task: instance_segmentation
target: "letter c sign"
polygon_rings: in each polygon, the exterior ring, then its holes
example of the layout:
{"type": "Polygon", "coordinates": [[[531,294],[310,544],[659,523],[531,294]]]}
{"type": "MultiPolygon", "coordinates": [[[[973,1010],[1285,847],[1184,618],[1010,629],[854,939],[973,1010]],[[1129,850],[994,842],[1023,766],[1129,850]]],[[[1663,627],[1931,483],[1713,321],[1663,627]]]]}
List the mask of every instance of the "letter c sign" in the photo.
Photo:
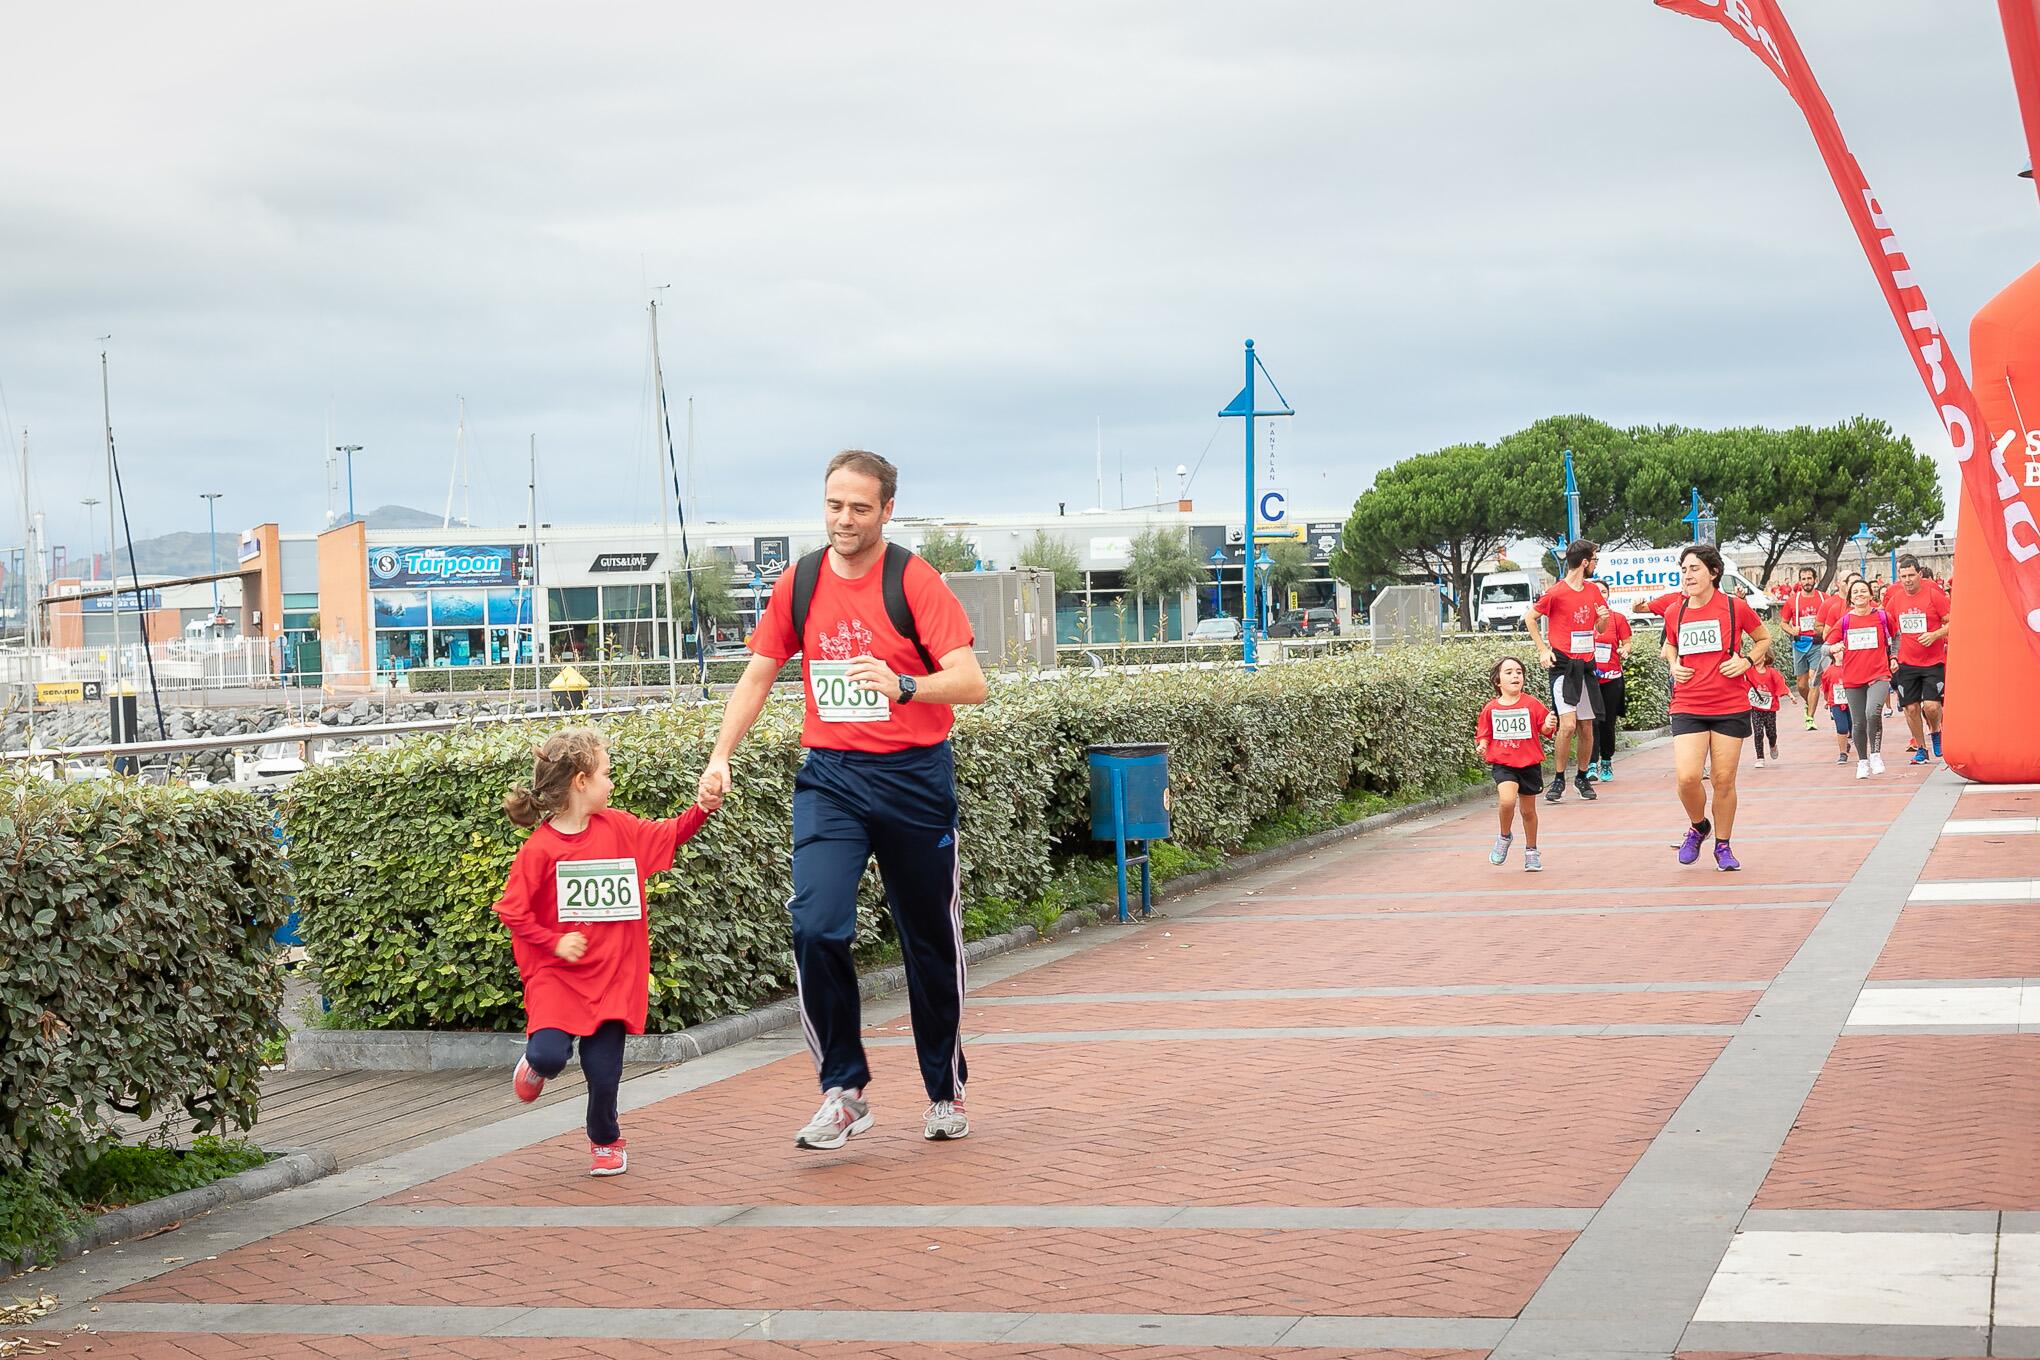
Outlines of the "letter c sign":
{"type": "Polygon", "coordinates": [[[1268,489],[1260,493],[1257,505],[1259,520],[1262,524],[1277,525],[1286,522],[1287,506],[1287,492],[1282,490],[1268,489]]]}

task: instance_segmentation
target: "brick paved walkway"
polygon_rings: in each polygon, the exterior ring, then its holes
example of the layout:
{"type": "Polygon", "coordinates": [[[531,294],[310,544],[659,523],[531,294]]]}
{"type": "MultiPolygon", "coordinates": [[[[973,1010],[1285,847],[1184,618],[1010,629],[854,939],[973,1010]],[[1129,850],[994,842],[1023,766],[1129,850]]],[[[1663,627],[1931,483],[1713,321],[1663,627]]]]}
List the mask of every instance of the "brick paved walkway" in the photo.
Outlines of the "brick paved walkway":
{"type": "Polygon", "coordinates": [[[798,1154],[790,1137],[814,1103],[807,1057],[785,1034],[638,1080],[625,1090],[632,1173],[590,1181],[573,1110],[540,1109],[39,1276],[67,1302],[46,1329],[91,1328],[52,1353],[106,1359],[456,1356],[479,1360],[825,1357],[1431,1357],[2040,1354],[2040,904],[2040,790],[1964,792],[1951,776],[1901,767],[1859,784],[1828,738],[1788,729],[1784,765],[1743,771],[1742,876],[1678,867],[1667,746],[1628,756],[1599,802],[1545,809],[1545,874],[1486,865],[1492,814],[1486,803],[1339,846],[1168,905],[1166,920],[1094,931],[981,968],[969,1007],[975,1133],[961,1144],[926,1145],[902,1005],[868,1010],[878,1127],[837,1154],[798,1154]]]}

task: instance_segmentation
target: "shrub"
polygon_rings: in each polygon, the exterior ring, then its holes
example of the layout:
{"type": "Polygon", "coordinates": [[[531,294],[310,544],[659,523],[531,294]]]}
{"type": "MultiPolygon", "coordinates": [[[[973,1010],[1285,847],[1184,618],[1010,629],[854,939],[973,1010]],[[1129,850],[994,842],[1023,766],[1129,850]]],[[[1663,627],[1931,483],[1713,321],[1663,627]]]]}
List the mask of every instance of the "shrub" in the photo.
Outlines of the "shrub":
{"type": "MultiPolygon", "coordinates": [[[[1295,825],[1331,825],[1383,795],[1403,796],[1453,785],[1476,767],[1471,733],[1492,657],[1522,645],[1481,641],[1271,666],[1252,676],[1234,670],[1121,673],[995,685],[989,703],[960,712],[953,740],[959,789],[964,897],[971,934],[991,933],[1070,889],[1059,867],[1089,853],[1085,745],[1107,741],[1170,741],[1174,846],[1199,860],[1241,848],[1259,826],[1292,813],[1295,825]]],[[[524,1011],[508,938],[491,909],[522,836],[499,811],[503,791],[528,776],[534,739],[562,720],[429,734],[302,775],[285,800],[303,929],[340,1022],[394,1028],[518,1028],[524,1011]]],[[[790,895],[791,794],[801,759],[798,705],[775,701],[737,754],[733,796],[700,836],[682,848],[680,871],[651,881],[652,965],[650,1029],[667,1031],[755,1004],[792,986],[785,902],[790,895]]],[[[721,715],[715,707],[691,706],[601,720],[611,746],[616,804],[646,817],[674,815],[689,805],[721,715]]],[[[1662,665],[1641,645],[1632,670],[1632,726],[1663,724],[1662,665]]],[[[883,948],[890,928],[873,876],[867,876],[859,912],[858,948],[883,948]]]]}
{"type": "Polygon", "coordinates": [[[114,1140],[117,1113],[149,1118],[159,1106],[179,1104],[200,1130],[253,1124],[261,1047],[276,1027],[282,984],[269,938],[288,913],[287,879],[266,806],[234,791],[147,787],[130,781],[62,785],[11,775],[0,779],[0,1112],[0,1179],[46,1186],[114,1140]]]}

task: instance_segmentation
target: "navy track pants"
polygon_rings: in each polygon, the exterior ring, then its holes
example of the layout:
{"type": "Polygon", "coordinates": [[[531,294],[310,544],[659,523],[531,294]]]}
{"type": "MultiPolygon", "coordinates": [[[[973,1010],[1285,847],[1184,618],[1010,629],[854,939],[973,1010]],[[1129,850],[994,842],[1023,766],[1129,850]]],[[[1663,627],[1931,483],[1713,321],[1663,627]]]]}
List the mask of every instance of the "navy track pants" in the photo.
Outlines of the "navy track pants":
{"type": "Polygon", "coordinates": [[[793,801],[793,897],[789,900],[802,1022],[823,1090],[864,1088],[871,1078],[861,1037],[860,994],[852,956],[858,887],[868,861],[875,856],[904,958],[914,1036],[926,1093],[931,1101],[962,1099],[967,1070],[959,1030],[966,975],[961,920],[956,798],[952,752],[946,743],[884,755],[812,748],[797,776],[793,801]]]}
{"type": "MultiPolygon", "coordinates": [[[[620,1019],[601,1022],[593,1036],[579,1036],[580,1061],[587,1086],[586,1130],[591,1144],[609,1146],[621,1138],[618,1120],[618,1101],[625,1045],[625,1025],[620,1019]]],[[[571,1056],[577,1037],[557,1028],[544,1028],[529,1034],[525,1058],[537,1075],[550,1079],[564,1070],[571,1056]]]]}

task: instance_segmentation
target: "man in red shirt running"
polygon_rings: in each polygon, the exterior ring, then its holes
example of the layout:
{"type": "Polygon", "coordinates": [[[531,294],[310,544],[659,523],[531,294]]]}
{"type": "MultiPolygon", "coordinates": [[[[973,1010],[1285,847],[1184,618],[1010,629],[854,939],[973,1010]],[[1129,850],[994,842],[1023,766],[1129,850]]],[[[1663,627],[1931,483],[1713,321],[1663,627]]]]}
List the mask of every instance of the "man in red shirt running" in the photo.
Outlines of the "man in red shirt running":
{"type": "Polygon", "coordinates": [[[794,1139],[800,1148],[837,1149],[874,1122],[864,1091],[871,1077],[861,1039],[860,996],[853,958],[858,887],[869,859],[876,858],[905,962],[916,1049],[929,1102],[922,1133],[929,1140],[959,1139],[970,1131],[964,1105],[966,1066],[959,1031],[966,972],[960,908],[957,805],[950,737],[954,705],[982,703],[987,689],[963,606],[928,562],[887,544],[883,532],[894,511],[898,471],[877,454],[851,449],[831,460],[824,480],[828,545],[783,573],[748,645],[755,654],[727,704],[718,741],[699,781],[702,800],[711,806],[731,789],[731,756],[757,719],[786,660],[800,653],[806,695],[802,742],[808,753],[794,786],[791,918],[800,1013],[823,1092],[822,1105],[794,1139]]]}
{"type": "Polygon", "coordinates": [[[1797,590],[1779,602],[1779,617],[1792,646],[1790,673],[1795,687],[1805,705],[1805,726],[1812,731],[1821,673],[1826,661],[1825,639],[1830,598],[1818,590],[1818,572],[1813,567],[1800,567],[1797,590]]]}
{"type": "Polygon", "coordinates": [[[1591,801],[1597,797],[1588,774],[1596,765],[1595,723],[1605,718],[1604,702],[1595,672],[1595,634],[1610,613],[1602,585],[1590,579],[1597,565],[1597,544],[1581,538],[1567,548],[1564,577],[1550,586],[1532,607],[1532,631],[1539,648],[1540,660],[1549,673],[1553,711],[1558,717],[1555,775],[1544,797],[1553,804],[1563,799],[1570,753],[1577,735],[1578,764],[1575,785],[1581,797],[1591,801]]]}
{"type": "Polygon", "coordinates": [[[1924,574],[1916,556],[1906,555],[1899,559],[1898,581],[1885,592],[1883,607],[1897,634],[1897,667],[1893,682],[1908,723],[1914,749],[1912,764],[1927,764],[1941,754],[1941,724],[1951,604],[1947,595],[1924,574]]]}

